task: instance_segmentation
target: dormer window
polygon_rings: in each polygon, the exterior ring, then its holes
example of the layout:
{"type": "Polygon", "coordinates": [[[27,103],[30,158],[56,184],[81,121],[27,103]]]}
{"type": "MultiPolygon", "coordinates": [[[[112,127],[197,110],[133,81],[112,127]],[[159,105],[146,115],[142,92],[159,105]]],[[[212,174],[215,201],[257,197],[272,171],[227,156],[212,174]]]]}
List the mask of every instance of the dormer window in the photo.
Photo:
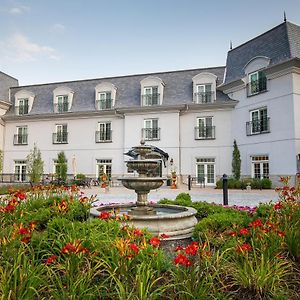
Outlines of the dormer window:
{"type": "Polygon", "coordinates": [[[16,106],[16,111],[18,115],[27,115],[29,111],[29,100],[28,98],[24,98],[22,99],[18,99],[18,106],[16,106]]]}
{"type": "Polygon", "coordinates": [[[142,96],[143,107],[144,106],[148,106],[159,105],[160,103],[160,95],[158,92],[158,86],[153,86],[149,87],[144,87],[144,92],[142,96]]]}
{"type": "Polygon", "coordinates": [[[257,71],[250,74],[249,75],[248,92],[248,96],[254,95],[265,91],[267,90],[267,79],[265,73],[262,71],[257,71]]]}
{"type": "Polygon", "coordinates": [[[69,109],[68,108],[69,106],[68,95],[59,95],[61,96],[57,96],[57,101],[55,109],[55,112],[58,113],[68,112],[69,109]]]}
{"type": "Polygon", "coordinates": [[[25,115],[29,114],[32,108],[35,96],[33,93],[25,90],[20,90],[22,91],[18,91],[15,95],[15,114],[18,115],[25,115]]]}
{"type": "Polygon", "coordinates": [[[200,84],[196,86],[196,102],[199,103],[211,103],[213,98],[212,97],[213,92],[212,91],[212,84],[200,84]]]}
{"type": "Polygon", "coordinates": [[[73,99],[74,93],[70,88],[62,86],[63,87],[59,87],[54,90],[53,93],[54,99],[53,97],[54,111],[56,113],[63,113],[68,112],[71,110],[73,99]]]}
{"type": "Polygon", "coordinates": [[[116,86],[111,83],[107,82],[105,82],[98,84],[95,88],[95,96],[96,94],[95,101],[95,108],[98,110],[106,110],[113,109],[115,105],[116,94],[117,90],[116,86]]]}
{"type": "Polygon", "coordinates": [[[146,78],[144,78],[141,82],[141,106],[153,106],[162,105],[163,100],[164,88],[165,84],[164,83],[160,78],[154,76],[150,76],[146,78]]]}
{"type": "Polygon", "coordinates": [[[113,105],[112,97],[111,94],[112,94],[110,90],[109,92],[99,92],[98,95],[98,100],[96,100],[96,108],[99,110],[103,110],[112,109],[113,105]]]}
{"type": "Polygon", "coordinates": [[[193,77],[193,102],[199,104],[213,103],[216,99],[216,86],[217,76],[211,73],[203,72],[193,77]]]}

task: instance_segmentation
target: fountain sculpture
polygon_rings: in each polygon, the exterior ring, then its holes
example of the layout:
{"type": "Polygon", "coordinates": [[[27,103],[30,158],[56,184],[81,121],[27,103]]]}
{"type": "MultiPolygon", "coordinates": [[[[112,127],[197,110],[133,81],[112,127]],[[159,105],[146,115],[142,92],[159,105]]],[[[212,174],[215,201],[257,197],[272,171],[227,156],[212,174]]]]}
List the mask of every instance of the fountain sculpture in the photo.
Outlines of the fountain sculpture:
{"type": "Polygon", "coordinates": [[[127,168],[136,172],[139,176],[125,176],[118,179],[122,182],[123,186],[136,192],[137,196],[137,200],[135,204],[121,204],[96,207],[91,208],[90,212],[92,216],[97,217],[101,211],[117,210],[121,213],[127,213],[130,217],[130,221],[136,228],[146,228],[155,235],[166,234],[170,240],[186,238],[191,237],[194,226],[197,222],[196,217],[196,210],[192,208],[172,205],[149,204],[147,198],[150,190],[157,189],[163,185],[165,178],[159,177],[154,175],[159,166],[160,159],[166,159],[167,154],[155,147],[149,145],[145,145],[145,141],[141,141],[141,145],[134,147],[125,154],[135,158],[127,161],[127,168]]]}

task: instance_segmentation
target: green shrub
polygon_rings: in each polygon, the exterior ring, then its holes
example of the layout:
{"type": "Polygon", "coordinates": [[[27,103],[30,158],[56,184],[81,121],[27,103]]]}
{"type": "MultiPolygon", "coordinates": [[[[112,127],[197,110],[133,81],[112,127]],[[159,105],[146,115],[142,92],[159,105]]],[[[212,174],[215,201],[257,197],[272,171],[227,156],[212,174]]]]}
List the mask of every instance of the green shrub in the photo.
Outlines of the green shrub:
{"type": "Polygon", "coordinates": [[[271,180],[267,178],[263,178],[262,180],[261,178],[261,188],[264,189],[271,189],[272,187],[272,182],[271,180]]]}
{"type": "Polygon", "coordinates": [[[224,180],[221,179],[217,180],[216,185],[216,189],[222,189],[223,187],[223,181],[224,180]]]}
{"type": "Polygon", "coordinates": [[[175,199],[174,204],[178,205],[189,206],[192,204],[191,196],[187,193],[180,193],[180,195],[179,193],[175,199]]]}
{"type": "Polygon", "coordinates": [[[80,173],[76,175],[76,179],[79,180],[85,180],[86,179],[86,175],[84,174],[80,173]]]}
{"type": "Polygon", "coordinates": [[[202,219],[208,216],[216,213],[225,212],[229,210],[230,209],[225,208],[222,206],[205,202],[195,202],[193,203],[192,203],[191,207],[195,208],[197,211],[197,215],[195,216],[199,219],[202,219]]]}

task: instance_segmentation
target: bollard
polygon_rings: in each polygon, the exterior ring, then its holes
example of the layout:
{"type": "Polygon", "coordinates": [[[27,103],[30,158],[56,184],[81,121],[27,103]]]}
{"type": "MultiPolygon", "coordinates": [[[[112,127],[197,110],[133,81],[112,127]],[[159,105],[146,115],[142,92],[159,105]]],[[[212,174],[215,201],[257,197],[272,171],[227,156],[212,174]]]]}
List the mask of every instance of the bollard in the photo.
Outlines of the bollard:
{"type": "Polygon", "coordinates": [[[191,175],[188,175],[188,190],[191,190],[191,175]]]}
{"type": "Polygon", "coordinates": [[[228,205],[228,179],[226,174],[223,174],[223,178],[222,176],[223,182],[223,205],[228,205]]]}

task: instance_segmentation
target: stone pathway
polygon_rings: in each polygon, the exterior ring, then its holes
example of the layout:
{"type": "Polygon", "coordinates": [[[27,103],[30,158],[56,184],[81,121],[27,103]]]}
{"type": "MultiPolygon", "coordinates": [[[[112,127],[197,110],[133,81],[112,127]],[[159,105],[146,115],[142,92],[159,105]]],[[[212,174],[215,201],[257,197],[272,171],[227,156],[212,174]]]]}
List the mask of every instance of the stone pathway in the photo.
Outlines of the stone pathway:
{"type": "MultiPolygon", "coordinates": [[[[184,186],[178,189],[173,190],[165,186],[157,190],[154,190],[149,193],[148,200],[151,201],[156,202],[164,198],[175,199],[178,194],[182,192],[190,193],[193,201],[204,201],[221,204],[223,203],[223,197],[222,190],[218,190],[213,188],[203,188],[195,187],[190,191],[184,186]]],[[[277,193],[273,190],[253,190],[249,191],[243,190],[229,190],[229,205],[250,206],[256,206],[260,203],[265,203],[271,201],[276,202],[278,198],[277,193]]],[[[87,196],[96,195],[98,200],[95,204],[98,205],[112,203],[128,203],[136,201],[136,195],[134,191],[121,187],[116,187],[110,188],[108,192],[98,187],[93,187],[84,189],[83,190],[87,196]]]]}

